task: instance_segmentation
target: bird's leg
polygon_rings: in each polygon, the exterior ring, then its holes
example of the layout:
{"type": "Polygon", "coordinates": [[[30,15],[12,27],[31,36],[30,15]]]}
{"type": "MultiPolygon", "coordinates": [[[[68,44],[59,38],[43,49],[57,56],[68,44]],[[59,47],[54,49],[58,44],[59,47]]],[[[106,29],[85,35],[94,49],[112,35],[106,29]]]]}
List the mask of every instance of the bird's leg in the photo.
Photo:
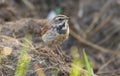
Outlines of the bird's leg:
{"type": "Polygon", "coordinates": [[[58,48],[63,55],[63,52],[59,44],[58,47],[58,48]]]}
{"type": "Polygon", "coordinates": [[[63,59],[63,53],[61,48],[60,45],[56,45],[56,47],[57,51],[61,58],[62,57],[63,59]]]}

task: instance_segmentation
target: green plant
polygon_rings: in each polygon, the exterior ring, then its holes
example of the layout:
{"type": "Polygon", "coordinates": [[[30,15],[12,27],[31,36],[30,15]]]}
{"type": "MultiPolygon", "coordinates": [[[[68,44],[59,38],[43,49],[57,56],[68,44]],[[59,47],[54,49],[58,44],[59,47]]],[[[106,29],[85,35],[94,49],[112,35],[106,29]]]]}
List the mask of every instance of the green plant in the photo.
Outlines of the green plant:
{"type": "Polygon", "coordinates": [[[71,49],[73,60],[72,61],[72,65],[71,69],[70,76],[80,76],[82,74],[81,70],[82,72],[83,65],[83,61],[81,61],[80,56],[79,56],[77,47],[72,47],[71,49]]]}
{"type": "MultiPolygon", "coordinates": [[[[28,54],[28,47],[25,46],[29,46],[28,42],[24,39],[24,41],[23,45],[26,45],[24,46],[23,46],[21,51],[20,52],[20,53],[17,65],[16,69],[15,74],[14,76],[25,76],[26,72],[26,70],[31,60],[31,58],[28,54]]],[[[25,38],[29,39],[28,36],[25,38]]]]}
{"type": "Polygon", "coordinates": [[[88,60],[88,58],[85,52],[85,50],[83,50],[83,59],[80,59],[79,53],[78,52],[78,48],[76,47],[72,47],[71,50],[73,59],[72,62],[71,67],[72,65],[71,69],[70,76],[92,76],[92,69],[88,60]],[[84,70],[84,68],[85,68],[85,69],[84,70]]]}
{"type": "Polygon", "coordinates": [[[92,76],[92,68],[88,60],[88,58],[85,52],[85,50],[83,50],[84,63],[86,71],[87,71],[85,75],[88,76],[92,76]]]}

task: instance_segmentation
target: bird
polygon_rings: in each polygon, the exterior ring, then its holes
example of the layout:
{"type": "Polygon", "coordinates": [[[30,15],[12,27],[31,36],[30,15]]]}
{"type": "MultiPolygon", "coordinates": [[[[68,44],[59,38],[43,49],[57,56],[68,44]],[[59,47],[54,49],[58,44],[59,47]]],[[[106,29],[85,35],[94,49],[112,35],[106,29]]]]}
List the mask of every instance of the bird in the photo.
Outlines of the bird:
{"type": "Polygon", "coordinates": [[[58,52],[58,55],[59,53],[62,57],[62,51],[59,45],[63,43],[69,36],[69,26],[68,22],[70,18],[65,15],[58,15],[56,16],[50,21],[48,30],[42,35],[42,38],[43,42],[49,46],[55,46],[57,48],[58,52]]]}
{"type": "Polygon", "coordinates": [[[53,46],[61,44],[63,42],[68,38],[69,34],[69,27],[68,20],[69,22],[69,17],[68,17],[65,15],[58,15],[52,19],[49,24],[50,28],[43,34],[42,38],[43,42],[50,46],[53,46]]]}

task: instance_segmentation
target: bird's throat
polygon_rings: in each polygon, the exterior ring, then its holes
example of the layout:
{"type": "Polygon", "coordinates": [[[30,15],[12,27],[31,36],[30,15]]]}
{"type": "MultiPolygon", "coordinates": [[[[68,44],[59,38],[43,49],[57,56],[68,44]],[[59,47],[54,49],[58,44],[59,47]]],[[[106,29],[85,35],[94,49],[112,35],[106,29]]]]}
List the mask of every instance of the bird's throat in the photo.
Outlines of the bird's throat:
{"type": "Polygon", "coordinates": [[[59,34],[66,34],[67,30],[67,28],[65,28],[66,24],[65,26],[65,22],[63,23],[58,26],[57,27],[56,29],[59,34]]]}

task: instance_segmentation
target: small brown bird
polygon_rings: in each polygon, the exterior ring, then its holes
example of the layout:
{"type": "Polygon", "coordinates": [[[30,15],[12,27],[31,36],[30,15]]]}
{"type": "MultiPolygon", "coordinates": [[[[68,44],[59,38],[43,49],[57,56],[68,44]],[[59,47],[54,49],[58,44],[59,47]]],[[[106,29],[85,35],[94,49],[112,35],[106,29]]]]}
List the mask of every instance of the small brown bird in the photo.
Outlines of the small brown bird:
{"type": "Polygon", "coordinates": [[[43,34],[42,39],[47,45],[54,46],[61,44],[65,39],[66,41],[66,37],[67,39],[69,35],[69,27],[68,23],[69,17],[68,17],[64,15],[57,15],[57,16],[53,18],[50,22],[50,28],[47,30],[45,34],[43,34]]]}

